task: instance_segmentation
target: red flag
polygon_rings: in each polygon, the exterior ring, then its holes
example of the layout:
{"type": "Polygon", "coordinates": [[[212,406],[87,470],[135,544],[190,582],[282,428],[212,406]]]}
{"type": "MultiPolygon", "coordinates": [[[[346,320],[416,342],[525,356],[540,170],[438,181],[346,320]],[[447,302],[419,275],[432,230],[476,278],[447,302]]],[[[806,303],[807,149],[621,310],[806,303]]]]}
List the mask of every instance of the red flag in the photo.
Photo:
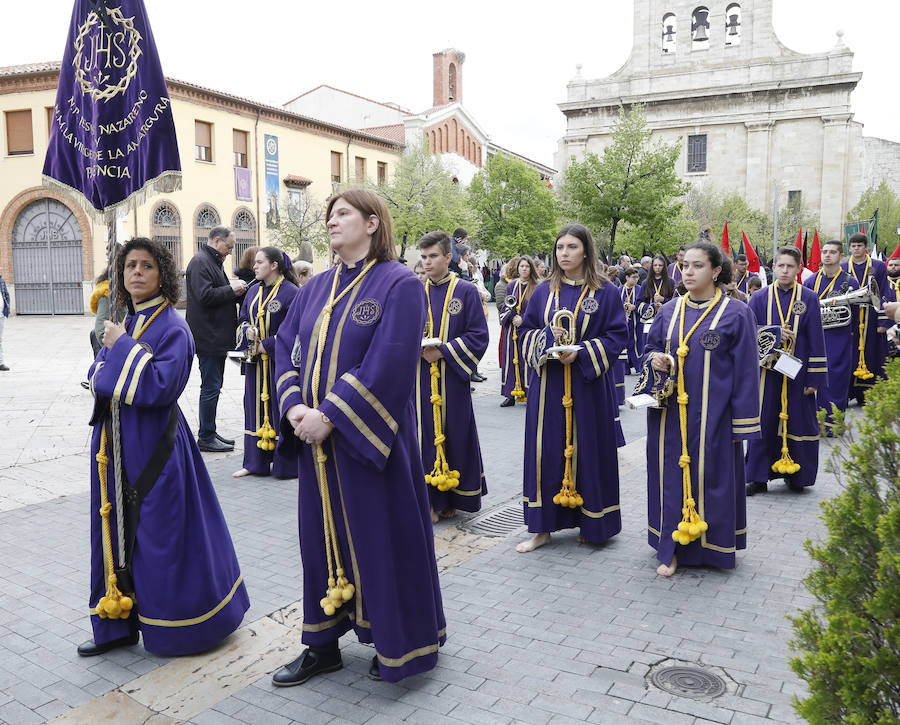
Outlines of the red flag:
{"type": "Polygon", "coordinates": [[[727,223],[726,219],[724,226],[722,235],[721,246],[726,255],[730,255],[730,248],[728,230],[727,223]]]}
{"type": "Polygon", "coordinates": [[[814,237],[809,257],[806,265],[809,270],[815,273],[819,270],[821,263],[821,248],[817,228],[814,231],[814,237]]]}
{"type": "Polygon", "coordinates": [[[801,275],[803,267],[804,255],[804,247],[802,239],[802,226],[798,232],[797,237],[795,241],[795,247],[800,251],[801,257],[800,271],[798,272],[797,279],[798,282],[802,282],[802,278],[801,275]]]}
{"type": "Polygon", "coordinates": [[[760,273],[760,261],[758,256],[752,246],[745,232],[742,230],[742,242],[748,261],[748,270],[753,273],[760,273]]]}
{"type": "Polygon", "coordinates": [[[900,245],[897,246],[899,247],[897,247],[889,258],[890,259],[896,259],[894,258],[900,259],[900,245]]]}

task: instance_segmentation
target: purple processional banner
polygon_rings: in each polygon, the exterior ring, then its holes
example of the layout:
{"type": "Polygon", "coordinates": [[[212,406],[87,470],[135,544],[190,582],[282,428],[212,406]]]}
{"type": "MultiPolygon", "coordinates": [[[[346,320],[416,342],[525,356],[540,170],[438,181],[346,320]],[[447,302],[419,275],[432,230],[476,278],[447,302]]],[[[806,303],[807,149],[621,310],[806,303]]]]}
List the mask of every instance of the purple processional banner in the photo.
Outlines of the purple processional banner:
{"type": "Polygon", "coordinates": [[[180,187],[181,169],[171,104],[143,0],[76,0],[63,58],[47,154],[43,171],[45,185],[61,186],[76,194],[84,207],[111,219],[117,207],[142,203],[144,196],[157,190],[172,191],[180,187]]]}
{"type": "Polygon", "coordinates": [[[252,181],[251,170],[248,168],[234,166],[236,199],[242,201],[252,201],[252,181]]]}

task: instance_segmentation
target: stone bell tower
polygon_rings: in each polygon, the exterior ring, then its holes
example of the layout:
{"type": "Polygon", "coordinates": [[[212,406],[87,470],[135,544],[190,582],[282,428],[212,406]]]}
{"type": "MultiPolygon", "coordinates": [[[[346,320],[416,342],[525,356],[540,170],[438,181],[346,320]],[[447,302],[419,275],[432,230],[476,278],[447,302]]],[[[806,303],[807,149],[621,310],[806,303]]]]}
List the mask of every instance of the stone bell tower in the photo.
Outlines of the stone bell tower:
{"type": "Polygon", "coordinates": [[[433,54],[433,106],[440,106],[462,101],[462,68],[465,58],[465,54],[453,48],[443,50],[433,54]]]}

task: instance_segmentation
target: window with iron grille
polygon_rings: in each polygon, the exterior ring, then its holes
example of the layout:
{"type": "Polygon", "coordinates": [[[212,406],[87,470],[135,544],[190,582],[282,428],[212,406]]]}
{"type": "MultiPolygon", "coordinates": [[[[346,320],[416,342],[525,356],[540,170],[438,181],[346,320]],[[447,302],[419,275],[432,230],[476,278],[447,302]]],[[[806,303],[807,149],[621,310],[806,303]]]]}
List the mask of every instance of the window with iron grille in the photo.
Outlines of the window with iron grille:
{"type": "Polygon", "coordinates": [[[209,231],[220,224],[220,217],[217,211],[211,206],[205,205],[198,210],[195,223],[195,239],[198,252],[209,240],[209,231]]]}
{"type": "Polygon", "coordinates": [[[700,172],[705,172],[707,169],[707,138],[706,134],[688,136],[687,170],[689,173],[700,172]]]}
{"type": "Polygon", "coordinates": [[[168,202],[162,202],[155,207],[151,214],[150,229],[150,235],[153,240],[163,243],[173,255],[176,265],[180,271],[183,267],[180,216],[176,208],[168,202]]]}
{"type": "Polygon", "coordinates": [[[234,214],[232,226],[235,236],[235,241],[234,260],[240,260],[247,249],[257,244],[256,235],[256,223],[253,215],[248,209],[240,209],[234,214]]]}

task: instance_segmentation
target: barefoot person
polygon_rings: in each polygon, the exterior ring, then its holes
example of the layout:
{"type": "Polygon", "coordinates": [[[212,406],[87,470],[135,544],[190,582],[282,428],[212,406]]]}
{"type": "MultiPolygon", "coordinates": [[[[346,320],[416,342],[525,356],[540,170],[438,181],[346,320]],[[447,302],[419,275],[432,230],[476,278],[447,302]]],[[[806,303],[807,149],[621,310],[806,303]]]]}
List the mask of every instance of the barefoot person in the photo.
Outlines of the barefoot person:
{"type": "Polygon", "coordinates": [[[611,369],[626,344],[627,328],[617,288],[599,275],[594,245],[589,230],[577,223],[562,228],[554,245],[554,262],[548,280],[538,285],[529,302],[520,330],[523,335],[523,349],[534,369],[526,409],[524,480],[524,519],[533,537],[515,547],[522,554],[549,543],[551,532],[569,528],[580,528],[580,540],[601,544],[621,530],[616,446],[624,444],[618,415],[611,369]],[[571,323],[578,349],[561,353],[556,359],[545,352],[566,334],[571,323]],[[565,330],[553,323],[570,316],[565,330]]]}
{"type": "Polygon", "coordinates": [[[735,551],[746,547],[746,508],[742,441],[759,437],[759,375],[755,319],[747,306],[725,295],[721,288],[729,281],[722,276],[723,251],[706,241],[687,246],[682,262],[682,281],[688,293],[662,306],[648,334],[644,363],[671,376],[676,385],[664,408],[648,408],[647,462],[648,480],[648,542],[657,552],[659,575],[671,576],[679,565],[708,565],[724,568],[735,567],[735,551]]]}
{"type": "Polygon", "coordinates": [[[276,335],[298,290],[296,279],[289,257],[279,249],[271,247],[257,248],[252,266],[257,282],[252,285],[245,296],[238,322],[236,350],[251,350],[250,362],[242,363],[242,372],[245,377],[244,410],[245,417],[243,467],[231,475],[236,478],[251,474],[263,476],[273,475],[280,478],[296,476],[296,463],[276,448],[279,437],[275,428],[280,418],[277,404],[275,370],[275,345],[276,335]]]}
{"type": "Polygon", "coordinates": [[[489,334],[480,296],[476,287],[448,270],[451,258],[450,237],[437,230],[423,236],[417,244],[427,276],[425,287],[426,301],[425,336],[440,343],[422,348],[416,388],[417,413],[419,438],[434,523],[439,517],[453,518],[459,510],[474,512],[481,509],[481,498],[487,491],[471,395],[470,377],[487,349],[489,334]]]}
{"type": "Polygon", "coordinates": [[[303,578],[303,654],[273,674],[274,686],[299,685],[316,675],[342,668],[338,638],[352,628],[361,642],[374,644],[375,654],[369,669],[370,677],[394,681],[432,669],[446,636],[425,480],[416,437],[414,390],[425,318],[424,290],[412,271],[396,261],[392,222],[384,203],[370,190],[346,190],[331,198],[326,211],[327,227],[337,259],[333,268],[316,276],[300,289],[276,338],[276,362],[282,442],[293,450],[299,469],[299,523],[303,578]]]}
{"type": "Polygon", "coordinates": [[[213,647],[237,628],[250,605],[229,532],[207,470],[178,402],[190,375],[195,346],[189,328],[174,307],[181,287],[173,256],[161,242],[136,237],[117,253],[115,271],[115,305],[129,308],[124,325],[105,321],[102,347],[87,375],[95,398],[91,452],[91,621],[94,638],[78,647],[79,656],[95,656],[115,648],[135,644],[142,634],[146,651],[165,656],[194,654],[213,647]],[[120,404],[122,462],[127,483],[118,480],[112,448],[111,399],[120,404]],[[125,568],[118,544],[116,490],[123,486],[125,568]]]}

